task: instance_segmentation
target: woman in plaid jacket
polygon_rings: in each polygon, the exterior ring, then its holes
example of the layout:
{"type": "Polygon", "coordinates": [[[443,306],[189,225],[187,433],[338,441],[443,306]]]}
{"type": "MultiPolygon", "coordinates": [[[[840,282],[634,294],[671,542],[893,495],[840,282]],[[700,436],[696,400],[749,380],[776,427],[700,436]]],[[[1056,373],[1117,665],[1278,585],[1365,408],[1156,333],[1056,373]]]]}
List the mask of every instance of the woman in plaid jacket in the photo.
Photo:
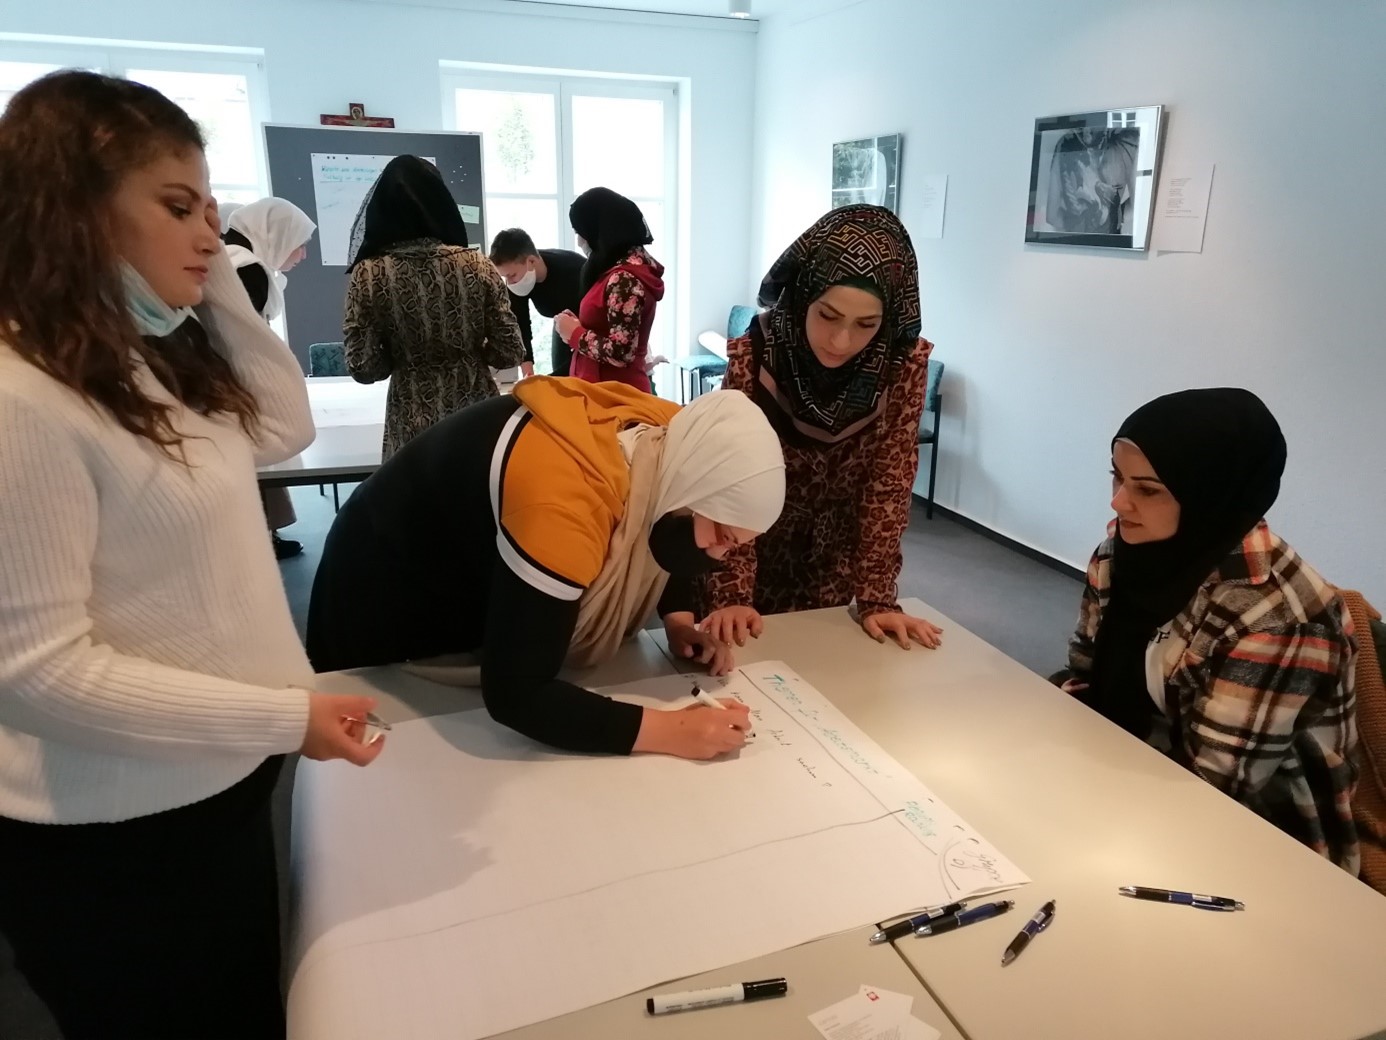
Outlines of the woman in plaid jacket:
{"type": "Polygon", "coordinates": [[[1114,523],[1089,565],[1077,630],[1069,646],[1070,677],[1063,688],[1128,731],[1163,748],[1189,769],[1355,876],[1360,855],[1350,802],[1355,780],[1351,753],[1356,742],[1352,624],[1342,599],[1329,584],[1267,526],[1262,516],[1276,499],[1286,458],[1285,442],[1275,419],[1254,394],[1238,388],[1173,393],[1146,404],[1124,422],[1112,444],[1114,523]]]}

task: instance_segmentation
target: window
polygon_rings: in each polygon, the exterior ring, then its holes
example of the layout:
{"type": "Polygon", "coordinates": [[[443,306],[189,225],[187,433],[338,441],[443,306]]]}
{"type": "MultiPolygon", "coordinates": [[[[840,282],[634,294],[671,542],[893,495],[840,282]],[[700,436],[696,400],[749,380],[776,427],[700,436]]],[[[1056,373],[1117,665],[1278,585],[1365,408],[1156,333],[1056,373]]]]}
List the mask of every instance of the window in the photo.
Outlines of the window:
{"type": "MultiPolygon", "coordinates": [[[[649,352],[672,357],[677,218],[677,92],[672,84],[510,75],[488,75],[444,71],[444,117],[450,129],[482,133],[485,188],[485,250],[499,229],[524,227],[539,248],[576,248],[567,214],[573,198],[590,187],[603,185],[628,196],[640,206],[655,240],[650,250],[665,266],[668,291],[657,312],[649,352]]],[[[549,369],[549,322],[535,315],[536,372],[549,369]]]]}
{"type": "Polygon", "coordinates": [[[130,47],[34,47],[23,43],[0,41],[0,112],[15,93],[37,78],[64,67],[86,68],[123,76],[154,87],[179,104],[199,123],[207,140],[207,155],[213,193],[222,202],[248,202],[267,194],[261,123],[268,118],[261,61],[258,57],[171,51],[143,51],[130,47]]]}
{"type": "Polygon", "coordinates": [[[36,62],[0,60],[0,113],[4,110],[15,93],[34,80],[59,69],[60,65],[36,62]]]}

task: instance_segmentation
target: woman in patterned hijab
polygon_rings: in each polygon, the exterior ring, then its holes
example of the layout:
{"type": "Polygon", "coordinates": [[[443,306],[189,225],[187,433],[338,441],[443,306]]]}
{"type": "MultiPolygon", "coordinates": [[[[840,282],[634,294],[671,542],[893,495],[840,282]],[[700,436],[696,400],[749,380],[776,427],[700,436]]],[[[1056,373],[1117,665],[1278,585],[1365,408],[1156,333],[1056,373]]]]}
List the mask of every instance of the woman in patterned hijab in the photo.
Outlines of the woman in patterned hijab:
{"type": "Polygon", "coordinates": [[[729,554],[725,568],[709,578],[704,599],[705,627],[716,638],[739,645],[759,634],[762,614],[856,604],[863,629],[880,643],[890,637],[902,647],[939,645],[939,628],[902,613],[895,594],[901,565],[900,540],[909,518],[930,344],[921,338],[917,263],[908,234],[896,216],[882,207],[857,205],[831,211],[805,231],[774,264],[760,286],[759,302],[765,309],[746,337],[729,342],[725,387],[743,390],[758,404],[779,433],[786,457],[787,501],[779,522],[754,544],[729,554]]]}

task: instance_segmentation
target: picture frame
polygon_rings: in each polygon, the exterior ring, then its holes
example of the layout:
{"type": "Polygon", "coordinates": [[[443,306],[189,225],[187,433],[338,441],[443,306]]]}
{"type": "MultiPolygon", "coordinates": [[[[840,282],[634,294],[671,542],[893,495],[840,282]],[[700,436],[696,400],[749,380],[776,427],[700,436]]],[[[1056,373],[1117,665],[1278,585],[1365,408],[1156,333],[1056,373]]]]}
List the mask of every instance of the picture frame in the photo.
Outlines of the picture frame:
{"type": "Polygon", "coordinates": [[[1027,243],[1107,248],[1132,251],[1148,250],[1164,128],[1164,105],[1119,108],[1035,119],[1025,239],[1027,243]]]}
{"type": "Polygon", "coordinates": [[[832,148],[832,173],[831,208],[864,203],[883,206],[899,215],[899,183],[902,137],[899,133],[835,143],[832,148]]]}

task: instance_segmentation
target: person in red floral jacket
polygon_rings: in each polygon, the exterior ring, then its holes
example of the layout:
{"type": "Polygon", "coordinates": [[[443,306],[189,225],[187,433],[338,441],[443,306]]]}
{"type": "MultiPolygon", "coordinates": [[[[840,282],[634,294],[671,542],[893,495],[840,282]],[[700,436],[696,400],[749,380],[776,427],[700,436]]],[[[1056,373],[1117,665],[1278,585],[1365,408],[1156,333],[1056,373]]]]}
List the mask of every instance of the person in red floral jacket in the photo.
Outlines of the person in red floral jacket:
{"type": "Polygon", "coordinates": [[[574,350],[570,376],[592,382],[617,381],[651,392],[648,368],[649,339],[658,303],[664,295],[663,266],[644,248],[654,241],[638,205],[604,186],[587,190],[573,202],[569,219],[578,238],[578,245],[588,256],[579,281],[584,294],[577,315],[568,310],[555,318],[555,331],[574,350]]]}

